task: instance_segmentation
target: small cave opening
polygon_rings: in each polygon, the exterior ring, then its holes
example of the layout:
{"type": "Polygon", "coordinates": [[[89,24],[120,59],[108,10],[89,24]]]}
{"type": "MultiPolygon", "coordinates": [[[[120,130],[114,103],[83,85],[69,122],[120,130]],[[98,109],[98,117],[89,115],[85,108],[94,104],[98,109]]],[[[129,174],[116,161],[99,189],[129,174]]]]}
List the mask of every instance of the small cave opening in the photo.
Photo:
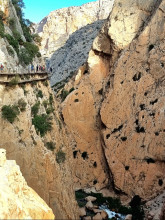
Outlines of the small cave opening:
{"type": "Polygon", "coordinates": [[[106,137],[106,139],[109,139],[110,138],[110,134],[107,134],[106,137]]]}
{"type": "Polygon", "coordinates": [[[132,80],[133,78],[133,81],[139,81],[142,75],[140,71],[139,73],[137,73],[133,76],[132,80]]]}
{"type": "Polygon", "coordinates": [[[154,117],[155,115],[154,111],[153,113],[151,113],[148,115],[154,117]]]}
{"type": "Polygon", "coordinates": [[[78,151],[74,151],[73,153],[73,157],[76,158],[77,156],[78,151]]]}
{"type": "Polygon", "coordinates": [[[151,158],[145,158],[145,159],[148,164],[153,163],[155,163],[155,160],[151,158]]]}
{"type": "Polygon", "coordinates": [[[162,68],[164,67],[164,63],[161,62],[160,64],[162,68]]]}
{"type": "Polygon", "coordinates": [[[123,142],[127,140],[127,137],[121,137],[121,139],[123,142]]]}
{"type": "Polygon", "coordinates": [[[153,100],[155,101],[150,101],[150,104],[153,105],[158,102],[158,99],[153,100]]]}
{"type": "Polygon", "coordinates": [[[150,52],[154,47],[154,45],[152,44],[148,46],[150,47],[148,48],[150,52]]]}
{"type": "Polygon", "coordinates": [[[97,168],[95,167],[97,167],[97,163],[96,161],[93,163],[93,167],[97,168]]]}
{"type": "Polygon", "coordinates": [[[140,106],[139,106],[141,110],[141,111],[145,109],[145,104],[140,104],[140,106]]]}
{"type": "Polygon", "coordinates": [[[79,102],[79,99],[75,99],[74,102],[79,102]]]}
{"type": "Polygon", "coordinates": [[[163,185],[163,181],[164,180],[160,179],[158,181],[159,186],[162,186],[163,185]]]}
{"type": "Polygon", "coordinates": [[[84,160],[88,159],[88,153],[87,152],[83,152],[82,155],[81,155],[84,160]]]}
{"type": "Polygon", "coordinates": [[[101,129],[106,129],[107,128],[105,124],[104,125],[103,121],[101,121],[101,129]]]}
{"type": "Polygon", "coordinates": [[[137,126],[136,128],[136,132],[139,133],[145,133],[145,131],[144,127],[137,126]]]}
{"type": "Polygon", "coordinates": [[[125,170],[128,171],[129,170],[129,166],[125,166],[125,170]]]}
{"type": "Polygon", "coordinates": [[[155,132],[155,136],[159,136],[159,132],[155,132]]]}
{"type": "Polygon", "coordinates": [[[103,88],[102,88],[97,92],[101,95],[103,94],[103,88]]]}
{"type": "Polygon", "coordinates": [[[96,185],[98,181],[96,179],[93,181],[93,185],[96,185]]]}

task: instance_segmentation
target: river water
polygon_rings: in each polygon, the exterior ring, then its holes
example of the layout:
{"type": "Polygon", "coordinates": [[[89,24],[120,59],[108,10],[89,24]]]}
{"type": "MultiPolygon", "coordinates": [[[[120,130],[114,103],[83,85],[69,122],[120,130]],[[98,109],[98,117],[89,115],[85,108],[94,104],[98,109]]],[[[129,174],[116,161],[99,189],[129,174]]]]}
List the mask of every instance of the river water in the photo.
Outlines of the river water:
{"type": "Polygon", "coordinates": [[[118,217],[117,218],[117,220],[124,220],[126,216],[115,212],[111,211],[106,207],[108,206],[102,205],[98,208],[102,210],[103,210],[108,214],[108,218],[118,217]]]}

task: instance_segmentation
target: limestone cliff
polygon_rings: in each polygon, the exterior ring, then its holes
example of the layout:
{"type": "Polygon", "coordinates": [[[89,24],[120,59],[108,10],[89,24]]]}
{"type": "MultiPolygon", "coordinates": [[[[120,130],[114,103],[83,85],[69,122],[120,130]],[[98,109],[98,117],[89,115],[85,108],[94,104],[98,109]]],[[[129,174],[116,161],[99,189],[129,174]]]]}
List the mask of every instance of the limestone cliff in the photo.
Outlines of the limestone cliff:
{"type": "Polygon", "coordinates": [[[148,1],[135,0],[125,1],[116,0],[112,11],[106,23],[94,41],[92,50],[90,51],[86,69],[81,69],[81,73],[77,76],[75,81],[70,84],[70,89],[73,85],[75,89],[66,99],[62,105],[62,113],[67,126],[76,143],[74,154],[75,156],[73,170],[75,174],[75,184],[76,188],[94,187],[96,190],[111,186],[118,191],[130,196],[139,195],[142,199],[147,200],[161,193],[165,187],[165,176],[164,169],[165,153],[164,149],[165,133],[164,125],[165,123],[164,113],[165,109],[164,102],[164,38],[165,34],[164,30],[165,20],[164,16],[165,0],[156,1],[152,0],[148,1]]]}
{"type": "Polygon", "coordinates": [[[4,149],[0,149],[0,171],[1,175],[0,182],[0,219],[54,219],[54,215],[52,211],[47,205],[37,194],[36,192],[29,187],[28,186],[21,172],[19,167],[16,163],[15,161],[10,160],[6,160],[6,153],[4,149]]]}
{"type": "Polygon", "coordinates": [[[81,6],[75,7],[70,7],[61,9],[54,11],[53,11],[46,17],[36,26],[36,31],[42,38],[40,49],[42,55],[46,57],[50,57],[56,50],[63,46],[71,34],[81,28],[98,20],[104,19],[107,18],[111,10],[113,4],[113,0],[98,0],[95,2],[93,2],[85,4],[81,6]]]}
{"type": "MultiPolygon", "coordinates": [[[[18,84],[14,86],[9,86],[7,82],[4,83],[1,78],[0,87],[0,107],[1,111],[0,124],[0,136],[1,144],[7,151],[8,158],[17,162],[29,186],[35,190],[53,210],[57,219],[76,219],[78,214],[77,208],[74,195],[72,183],[72,172],[69,158],[72,158],[72,154],[69,143],[66,138],[65,131],[62,127],[63,122],[62,121],[56,110],[57,108],[55,100],[53,99],[52,92],[46,77],[41,76],[41,74],[27,74],[23,80],[20,80],[18,84]]],[[[14,77],[9,75],[8,77],[14,77]]]]}

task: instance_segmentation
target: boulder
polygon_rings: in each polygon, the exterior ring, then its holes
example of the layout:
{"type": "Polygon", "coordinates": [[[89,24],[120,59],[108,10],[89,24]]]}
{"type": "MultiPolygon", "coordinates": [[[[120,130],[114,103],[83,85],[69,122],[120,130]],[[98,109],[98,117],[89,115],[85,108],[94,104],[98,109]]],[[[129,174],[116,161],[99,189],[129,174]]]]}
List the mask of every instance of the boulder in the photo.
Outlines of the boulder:
{"type": "Polygon", "coordinates": [[[93,205],[91,201],[87,202],[85,206],[87,206],[85,207],[91,210],[93,209],[93,205]]]}
{"type": "Polygon", "coordinates": [[[93,202],[97,200],[97,198],[92,196],[89,196],[85,198],[88,202],[89,201],[93,202]]]}
{"type": "Polygon", "coordinates": [[[130,214],[128,214],[125,219],[126,220],[132,220],[132,215],[130,214]]]}
{"type": "Polygon", "coordinates": [[[80,215],[81,217],[86,215],[86,212],[85,207],[83,207],[79,209],[80,213],[80,215]]]}
{"type": "Polygon", "coordinates": [[[93,218],[93,220],[102,220],[103,219],[100,213],[97,213],[93,218]]]}
{"type": "Polygon", "coordinates": [[[108,219],[108,216],[107,211],[106,213],[103,209],[101,212],[101,217],[104,219],[108,219]]]}

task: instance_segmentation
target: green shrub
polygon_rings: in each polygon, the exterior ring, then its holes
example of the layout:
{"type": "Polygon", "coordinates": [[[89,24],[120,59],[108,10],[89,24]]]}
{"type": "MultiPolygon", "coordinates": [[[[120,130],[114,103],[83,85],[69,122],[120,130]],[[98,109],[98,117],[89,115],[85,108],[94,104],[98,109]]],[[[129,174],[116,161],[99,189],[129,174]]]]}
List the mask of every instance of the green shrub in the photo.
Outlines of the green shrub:
{"type": "Polygon", "coordinates": [[[52,105],[54,101],[53,99],[53,95],[51,93],[49,96],[49,101],[50,105],[52,105]]]}
{"type": "Polygon", "coordinates": [[[18,106],[14,105],[4,105],[2,108],[2,117],[7,120],[11,123],[13,123],[17,116],[18,114],[19,116],[19,111],[18,106]]]}
{"type": "Polygon", "coordinates": [[[10,28],[13,29],[15,28],[15,19],[14,18],[10,18],[8,21],[10,28]]]}
{"type": "Polygon", "coordinates": [[[45,81],[43,82],[44,86],[48,87],[48,81],[45,81]]]}
{"type": "Polygon", "coordinates": [[[61,150],[59,150],[56,154],[56,159],[57,163],[63,163],[65,161],[66,157],[66,153],[61,150]]]}
{"type": "Polygon", "coordinates": [[[37,47],[35,44],[28,42],[24,42],[24,46],[32,58],[34,58],[39,51],[38,45],[37,47]]]}
{"type": "Polygon", "coordinates": [[[47,148],[52,151],[55,149],[55,143],[53,142],[47,142],[46,145],[47,148]]]}
{"type": "Polygon", "coordinates": [[[15,53],[14,55],[14,50],[9,46],[7,46],[6,48],[8,52],[8,54],[13,57],[14,57],[15,53]]]}
{"type": "Polygon", "coordinates": [[[37,95],[36,94],[37,98],[41,97],[39,98],[43,98],[43,94],[41,90],[38,90],[37,95]]]}
{"type": "Polygon", "coordinates": [[[18,100],[18,107],[19,107],[21,112],[25,111],[26,110],[26,106],[27,104],[24,100],[23,98],[22,98],[18,100]]]}
{"type": "Polygon", "coordinates": [[[23,48],[21,48],[19,54],[19,60],[22,65],[27,65],[31,63],[33,58],[31,56],[28,52],[27,49],[23,48]]]}
{"type": "Polygon", "coordinates": [[[72,87],[69,91],[70,94],[73,90],[74,92],[74,87],[72,87]]]}
{"type": "Polygon", "coordinates": [[[10,86],[14,86],[18,85],[19,81],[20,81],[20,77],[17,75],[9,81],[8,85],[10,86]]]}
{"type": "Polygon", "coordinates": [[[62,101],[66,100],[65,99],[69,94],[69,92],[68,91],[63,89],[61,92],[60,96],[62,101]]]}
{"type": "Polygon", "coordinates": [[[43,104],[46,109],[47,107],[49,104],[49,103],[46,99],[45,101],[44,99],[43,104]]]}
{"type": "Polygon", "coordinates": [[[20,43],[18,44],[23,44],[23,41],[21,35],[17,30],[13,30],[13,35],[15,39],[20,43]]]}
{"type": "Polygon", "coordinates": [[[37,34],[33,34],[32,37],[35,42],[40,45],[41,45],[41,42],[42,38],[37,34]]]}
{"type": "Polygon", "coordinates": [[[41,137],[43,137],[49,130],[50,132],[52,128],[52,124],[51,120],[52,118],[45,114],[41,114],[43,115],[37,115],[32,119],[32,123],[35,127],[36,131],[40,133],[41,137]]]}
{"type": "Polygon", "coordinates": [[[4,34],[5,30],[4,25],[2,19],[0,17],[0,37],[2,37],[2,39],[5,35],[5,32],[4,34]]]}
{"type": "Polygon", "coordinates": [[[54,110],[54,109],[51,105],[50,107],[46,109],[46,113],[49,114],[53,112],[54,110]]]}
{"type": "Polygon", "coordinates": [[[5,34],[5,36],[9,43],[15,50],[17,53],[18,55],[19,51],[19,45],[18,41],[9,34],[5,34]]]}
{"type": "Polygon", "coordinates": [[[38,102],[32,106],[31,110],[31,114],[34,116],[36,116],[38,113],[40,105],[40,102],[38,102]]]}

